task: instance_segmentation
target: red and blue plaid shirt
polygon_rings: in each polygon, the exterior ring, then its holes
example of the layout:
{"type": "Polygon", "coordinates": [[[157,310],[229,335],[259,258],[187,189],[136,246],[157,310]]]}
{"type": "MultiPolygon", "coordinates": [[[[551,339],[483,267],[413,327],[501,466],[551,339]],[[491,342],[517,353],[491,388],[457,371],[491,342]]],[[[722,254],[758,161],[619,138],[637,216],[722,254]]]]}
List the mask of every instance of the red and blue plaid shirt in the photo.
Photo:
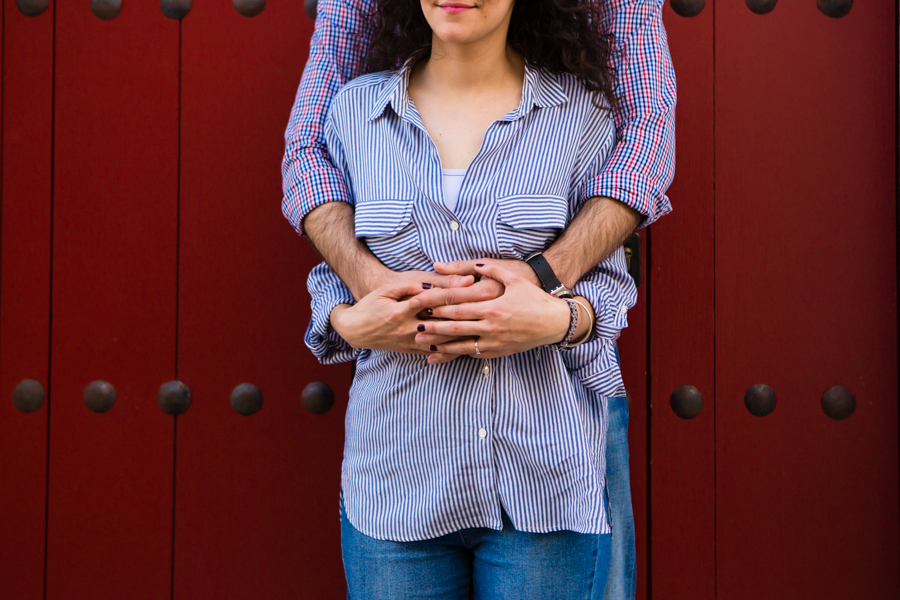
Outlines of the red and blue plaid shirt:
{"type": "MultiPolygon", "coordinates": [[[[676,83],[662,17],[662,0],[610,0],[606,5],[601,30],[613,36],[612,66],[617,70],[620,108],[616,113],[616,145],[602,172],[589,184],[586,197],[603,196],[620,200],[646,216],[641,226],[646,226],[672,210],[665,192],[674,176],[676,83]]],[[[315,30],[311,40],[311,48],[285,133],[286,150],[282,165],[284,196],[281,209],[293,227],[302,234],[302,218],[316,207],[330,201],[348,201],[348,194],[339,171],[332,165],[327,152],[323,129],[325,118],[334,95],[346,82],[360,75],[374,27],[373,11],[375,0],[319,0],[315,30]]]]}

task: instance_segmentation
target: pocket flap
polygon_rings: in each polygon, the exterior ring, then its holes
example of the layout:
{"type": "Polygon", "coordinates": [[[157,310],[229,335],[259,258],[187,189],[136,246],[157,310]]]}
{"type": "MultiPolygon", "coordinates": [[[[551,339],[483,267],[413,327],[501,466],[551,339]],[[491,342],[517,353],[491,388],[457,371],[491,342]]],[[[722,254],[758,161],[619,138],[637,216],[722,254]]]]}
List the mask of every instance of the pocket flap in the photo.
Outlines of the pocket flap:
{"type": "Polygon", "coordinates": [[[385,237],[394,235],[410,223],[414,200],[382,199],[357,202],[355,209],[355,231],[356,237],[385,237]]]}
{"type": "Polygon", "coordinates": [[[568,214],[569,206],[566,198],[553,195],[528,195],[523,194],[497,198],[501,222],[515,229],[531,229],[546,228],[565,229],[568,222],[568,214]]]}

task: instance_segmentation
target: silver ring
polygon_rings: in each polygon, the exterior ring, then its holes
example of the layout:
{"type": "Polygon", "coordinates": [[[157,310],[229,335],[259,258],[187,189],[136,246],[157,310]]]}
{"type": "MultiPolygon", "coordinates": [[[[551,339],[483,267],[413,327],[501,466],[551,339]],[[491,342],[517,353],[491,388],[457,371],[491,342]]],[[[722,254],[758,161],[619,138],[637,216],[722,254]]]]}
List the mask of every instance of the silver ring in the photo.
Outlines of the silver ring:
{"type": "Polygon", "coordinates": [[[476,356],[480,356],[481,354],[481,353],[478,347],[478,343],[476,339],[474,343],[475,345],[476,356]]]}

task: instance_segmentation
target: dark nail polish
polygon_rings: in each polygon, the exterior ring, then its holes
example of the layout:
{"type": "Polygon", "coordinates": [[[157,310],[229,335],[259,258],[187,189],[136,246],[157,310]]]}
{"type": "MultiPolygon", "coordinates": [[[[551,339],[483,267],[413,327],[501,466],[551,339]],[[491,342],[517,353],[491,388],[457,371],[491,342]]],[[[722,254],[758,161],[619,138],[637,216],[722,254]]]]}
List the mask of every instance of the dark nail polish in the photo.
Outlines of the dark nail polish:
{"type": "Polygon", "coordinates": [[[426,310],[426,314],[429,316],[433,316],[433,309],[429,308],[427,309],[426,310]]]}
{"type": "Polygon", "coordinates": [[[482,263],[476,263],[476,267],[484,267],[484,264],[482,263]]]}
{"type": "Polygon", "coordinates": [[[431,351],[435,352],[437,351],[437,347],[435,345],[431,345],[430,348],[431,351]]]}
{"type": "Polygon", "coordinates": [[[424,324],[418,324],[417,327],[417,331],[422,332],[426,331],[425,330],[425,328],[424,324]]]}
{"type": "Polygon", "coordinates": [[[427,290],[432,288],[432,284],[430,283],[423,283],[422,285],[423,289],[425,289],[427,290]]]}

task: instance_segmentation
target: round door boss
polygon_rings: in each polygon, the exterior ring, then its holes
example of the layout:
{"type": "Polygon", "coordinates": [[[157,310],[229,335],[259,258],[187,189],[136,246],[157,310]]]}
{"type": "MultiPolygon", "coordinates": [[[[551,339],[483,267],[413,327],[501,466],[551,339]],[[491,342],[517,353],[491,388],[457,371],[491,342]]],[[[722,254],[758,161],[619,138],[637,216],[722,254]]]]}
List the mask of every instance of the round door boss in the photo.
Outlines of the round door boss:
{"type": "Polygon", "coordinates": [[[772,388],[764,384],[757,384],[750,387],[746,392],[744,398],[744,402],[746,407],[751,414],[758,417],[763,417],[773,412],[776,406],[776,398],[772,388]]]}
{"type": "Polygon", "coordinates": [[[334,399],[334,395],[332,390],[327,384],[320,382],[312,382],[304,388],[302,395],[302,403],[305,409],[314,414],[323,414],[329,411],[333,405],[334,399]]]}
{"type": "Polygon", "coordinates": [[[265,0],[233,0],[233,5],[237,12],[242,15],[248,17],[254,17],[261,13],[265,7],[265,0]]]}
{"type": "Polygon", "coordinates": [[[45,398],[45,391],[41,383],[33,379],[24,379],[15,388],[12,394],[13,402],[14,406],[19,410],[26,413],[32,413],[38,411],[43,405],[45,398]]]}
{"type": "Polygon", "coordinates": [[[116,399],[116,392],[114,387],[108,382],[101,380],[97,380],[88,384],[85,388],[83,394],[83,398],[86,405],[90,410],[96,413],[104,413],[110,410],[114,406],[116,399]]]}
{"type": "Polygon", "coordinates": [[[673,392],[670,397],[670,405],[674,413],[679,417],[686,420],[692,419],[696,417],[701,413],[703,406],[702,394],[695,386],[689,385],[682,385],[673,392]]]}
{"type": "Polygon", "coordinates": [[[850,11],[853,4],[853,0],[817,0],[817,6],[820,11],[827,16],[833,18],[840,18],[846,16],[850,11]]]}
{"type": "Polygon", "coordinates": [[[90,4],[91,10],[95,16],[101,19],[108,20],[115,18],[119,14],[122,5],[121,0],[91,0],[90,4]]]}
{"type": "Polygon", "coordinates": [[[754,13],[762,15],[770,12],[776,7],[777,0],[746,0],[746,3],[749,9],[754,13]]]}
{"type": "Polygon", "coordinates": [[[263,397],[261,392],[258,387],[250,383],[243,383],[235,387],[231,395],[231,404],[235,411],[244,416],[249,416],[254,414],[262,408],[263,402],[263,397]]]}
{"type": "Polygon", "coordinates": [[[315,20],[317,16],[317,0],[304,0],[304,9],[306,13],[311,19],[315,20]]]}
{"type": "Polygon", "coordinates": [[[40,15],[46,10],[49,4],[49,0],[16,0],[17,7],[22,14],[26,16],[33,17],[40,15]]]}
{"type": "Polygon", "coordinates": [[[166,17],[177,20],[181,19],[189,13],[191,9],[191,0],[161,0],[160,5],[161,11],[166,17]]]}
{"type": "Polygon", "coordinates": [[[173,415],[178,415],[183,413],[191,406],[191,393],[189,388],[183,383],[179,381],[170,381],[161,385],[158,394],[158,403],[163,412],[173,415]]]}
{"type": "Polygon", "coordinates": [[[705,6],[705,0],[670,0],[670,6],[675,13],[682,17],[688,18],[698,16],[705,6]]]}
{"type": "Polygon", "coordinates": [[[836,420],[842,420],[847,418],[852,415],[855,410],[856,402],[855,396],[844,386],[833,386],[824,392],[821,399],[821,405],[822,409],[829,418],[836,420]]]}

